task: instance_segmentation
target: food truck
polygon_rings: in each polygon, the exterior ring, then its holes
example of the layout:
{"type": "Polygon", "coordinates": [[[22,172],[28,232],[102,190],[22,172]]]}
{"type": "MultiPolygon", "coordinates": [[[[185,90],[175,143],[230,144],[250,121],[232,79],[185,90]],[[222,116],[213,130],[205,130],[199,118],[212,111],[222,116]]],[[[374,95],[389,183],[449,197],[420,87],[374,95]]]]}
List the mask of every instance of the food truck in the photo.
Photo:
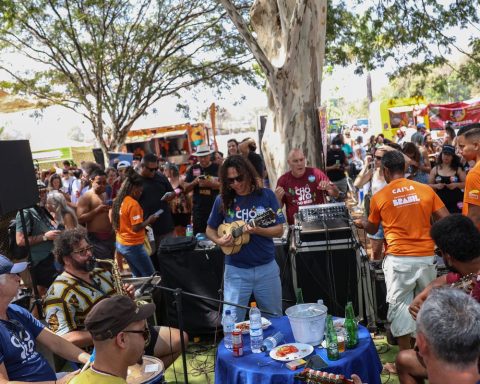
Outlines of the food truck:
{"type": "Polygon", "coordinates": [[[146,153],[154,153],[159,157],[163,158],[167,161],[178,165],[187,164],[190,156],[200,144],[210,144],[208,128],[204,123],[192,124],[187,123],[177,125],[149,128],[136,129],[129,132],[125,143],[125,151],[142,156],[146,153]]]}
{"type": "Polygon", "coordinates": [[[423,96],[417,96],[417,97],[390,99],[372,102],[369,107],[369,124],[372,134],[377,135],[381,133],[388,139],[393,140],[398,129],[404,126],[406,127],[410,124],[415,124],[422,122],[425,124],[427,129],[429,129],[429,123],[428,116],[421,117],[420,112],[426,107],[427,103],[423,96]]]}

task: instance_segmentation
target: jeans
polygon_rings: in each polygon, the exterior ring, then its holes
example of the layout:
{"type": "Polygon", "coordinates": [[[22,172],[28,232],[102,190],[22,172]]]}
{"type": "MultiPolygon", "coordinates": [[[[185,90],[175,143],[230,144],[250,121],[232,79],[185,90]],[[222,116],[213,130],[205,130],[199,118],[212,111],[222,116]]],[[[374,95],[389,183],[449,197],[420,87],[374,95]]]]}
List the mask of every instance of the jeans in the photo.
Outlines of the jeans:
{"type": "MultiPolygon", "coordinates": [[[[258,308],[262,311],[268,311],[278,316],[282,316],[282,293],[279,268],[275,260],[266,264],[250,268],[240,268],[230,265],[225,265],[224,282],[224,299],[225,301],[247,306],[251,295],[253,292],[258,308]]],[[[246,310],[228,305],[224,305],[224,313],[228,308],[235,317],[237,322],[242,322],[245,318],[246,310]]],[[[272,315],[262,314],[265,317],[272,317],[272,315]]]]}
{"type": "Polygon", "coordinates": [[[147,277],[153,275],[155,271],[151,260],[147,253],[143,244],[133,245],[124,245],[117,242],[116,244],[116,248],[118,251],[127,261],[131,270],[133,277],[147,277]]]}

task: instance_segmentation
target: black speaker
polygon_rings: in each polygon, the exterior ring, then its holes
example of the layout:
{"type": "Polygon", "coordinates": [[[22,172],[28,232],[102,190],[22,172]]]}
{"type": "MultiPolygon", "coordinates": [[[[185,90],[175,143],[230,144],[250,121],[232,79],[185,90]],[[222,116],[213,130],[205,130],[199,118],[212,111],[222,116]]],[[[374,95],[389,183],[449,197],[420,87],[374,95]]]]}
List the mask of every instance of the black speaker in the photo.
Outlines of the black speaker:
{"type": "Polygon", "coordinates": [[[18,140],[14,141],[0,141],[0,166],[2,178],[0,185],[0,215],[21,209],[34,206],[39,200],[38,190],[30,146],[28,140],[18,140]]]}
{"type": "MultiPolygon", "coordinates": [[[[219,299],[219,290],[222,286],[224,256],[220,249],[216,249],[206,251],[198,249],[190,251],[179,251],[175,253],[165,253],[157,252],[159,271],[162,277],[162,285],[173,289],[180,288],[185,291],[215,299],[219,299]]],[[[221,306],[217,303],[184,295],[182,296],[184,329],[190,334],[209,334],[222,329],[221,320],[221,306]]],[[[167,320],[165,325],[178,327],[177,314],[173,294],[165,291],[162,296],[166,299],[167,307],[167,320]]]]}
{"type": "Polygon", "coordinates": [[[302,248],[297,248],[295,259],[297,279],[297,286],[302,289],[303,297],[305,303],[316,303],[318,299],[323,299],[324,303],[328,309],[328,313],[334,316],[345,317],[345,306],[348,301],[352,302],[356,313],[359,313],[358,296],[358,286],[356,253],[354,249],[346,249],[322,251],[302,250],[302,248]]]}

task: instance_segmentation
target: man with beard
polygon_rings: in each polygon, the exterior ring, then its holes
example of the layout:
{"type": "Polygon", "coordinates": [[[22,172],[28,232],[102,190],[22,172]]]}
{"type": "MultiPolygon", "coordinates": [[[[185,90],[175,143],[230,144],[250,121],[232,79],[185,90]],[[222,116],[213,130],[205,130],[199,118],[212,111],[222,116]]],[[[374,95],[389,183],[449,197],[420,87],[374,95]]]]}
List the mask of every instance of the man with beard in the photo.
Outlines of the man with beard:
{"type": "MultiPolygon", "coordinates": [[[[51,330],[80,347],[89,347],[93,345],[92,335],[85,329],[85,318],[96,304],[107,297],[117,294],[126,294],[133,299],[135,290],[132,285],[123,285],[124,292],[117,292],[119,281],[115,281],[110,272],[99,268],[94,268],[92,257],[92,246],[87,242],[86,235],[83,229],[76,229],[63,232],[55,241],[54,253],[58,262],[64,266],[64,272],[58,276],[48,291],[44,304],[44,309],[48,325],[51,330]]],[[[180,354],[180,334],[178,329],[163,327],[150,327],[152,337],[150,342],[145,349],[146,354],[158,357],[163,361],[167,368],[180,354]]],[[[184,339],[189,340],[185,334],[184,339]]]]}
{"type": "Polygon", "coordinates": [[[79,223],[85,225],[88,232],[88,238],[93,246],[93,253],[96,258],[101,259],[112,259],[115,252],[115,235],[109,217],[109,212],[111,205],[107,204],[106,197],[107,175],[102,169],[96,169],[91,173],[90,178],[92,184],[91,189],[81,196],[78,202],[77,209],[77,215],[79,223]]]}
{"type": "MultiPolygon", "coordinates": [[[[37,180],[37,184],[40,200],[36,206],[24,210],[26,229],[30,246],[32,263],[31,272],[35,277],[39,293],[42,297],[50,285],[55,279],[57,272],[54,266],[54,258],[51,253],[53,246],[53,241],[61,231],[56,230],[56,226],[52,216],[48,212],[45,207],[47,195],[47,188],[43,182],[37,180]]],[[[25,239],[20,217],[20,212],[16,217],[16,241],[18,246],[25,246],[25,239]]]]}
{"type": "Polygon", "coordinates": [[[72,380],[69,384],[86,384],[90,383],[103,384],[125,384],[129,366],[141,362],[145,345],[151,336],[146,321],[155,311],[155,304],[145,304],[138,308],[133,300],[124,296],[115,296],[103,300],[95,306],[87,316],[85,322],[86,328],[92,336],[96,352],[95,359],[90,368],[81,373],[72,380]]]}
{"type": "Polygon", "coordinates": [[[298,212],[299,206],[326,203],[325,196],[327,194],[335,197],[339,197],[339,193],[338,189],[328,178],[323,172],[316,168],[306,167],[306,160],[302,150],[298,148],[290,150],[287,160],[290,170],[278,179],[275,191],[276,196],[281,206],[286,205],[288,225],[294,224],[294,214],[298,212]]]}
{"type": "MultiPolygon", "coordinates": [[[[415,320],[423,303],[429,295],[433,288],[457,283],[464,278],[460,285],[464,286],[471,296],[480,302],[480,233],[472,221],[467,217],[457,214],[442,219],[432,226],[430,234],[438,248],[438,252],[442,257],[450,272],[432,281],[412,302],[408,309],[415,320]]],[[[411,349],[400,352],[397,356],[396,365],[401,384],[423,383],[427,376],[427,370],[424,364],[419,360],[415,351],[411,349]]]]}
{"type": "Polygon", "coordinates": [[[143,209],[144,217],[148,217],[155,214],[158,215],[158,220],[152,226],[155,242],[155,252],[157,251],[162,239],[174,236],[174,224],[169,203],[176,195],[167,177],[162,173],[158,172],[159,169],[157,156],[151,153],[147,153],[142,159],[141,164],[140,174],[143,180],[143,191],[138,201],[143,209]]]}
{"type": "Polygon", "coordinates": [[[218,180],[218,176],[219,166],[211,161],[211,151],[209,145],[200,145],[194,154],[198,159],[198,163],[193,165],[189,169],[186,174],[185,182],[183,185],[185,195],[193,190],[193,195],[192,218],[194,234],[201,233],[205,233],[207,226],[207,221],[216,198],[219,192],[220,184],[218,180]]]}

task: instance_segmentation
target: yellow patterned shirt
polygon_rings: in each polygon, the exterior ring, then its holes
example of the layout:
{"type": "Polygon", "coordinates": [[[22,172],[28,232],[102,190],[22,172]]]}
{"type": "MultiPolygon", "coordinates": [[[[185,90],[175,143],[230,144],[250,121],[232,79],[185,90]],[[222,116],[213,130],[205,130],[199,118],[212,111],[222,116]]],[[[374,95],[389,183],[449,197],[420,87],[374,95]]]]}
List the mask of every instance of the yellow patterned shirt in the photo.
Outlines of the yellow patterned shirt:
{"type": "Polygon", "coordinates": [[[112,295],[115,293],[112,276],[108,271],[101,269],[95,269],[91,274],[93,285],[66,272],[58,276],[48,290],[44,303],[44,311],[48,327],[54,332],[59,335],[64,335],[72,331],[81,330],[85,330],[84,321],[87,315],[96,303],[104,298],[112,295]]]}

